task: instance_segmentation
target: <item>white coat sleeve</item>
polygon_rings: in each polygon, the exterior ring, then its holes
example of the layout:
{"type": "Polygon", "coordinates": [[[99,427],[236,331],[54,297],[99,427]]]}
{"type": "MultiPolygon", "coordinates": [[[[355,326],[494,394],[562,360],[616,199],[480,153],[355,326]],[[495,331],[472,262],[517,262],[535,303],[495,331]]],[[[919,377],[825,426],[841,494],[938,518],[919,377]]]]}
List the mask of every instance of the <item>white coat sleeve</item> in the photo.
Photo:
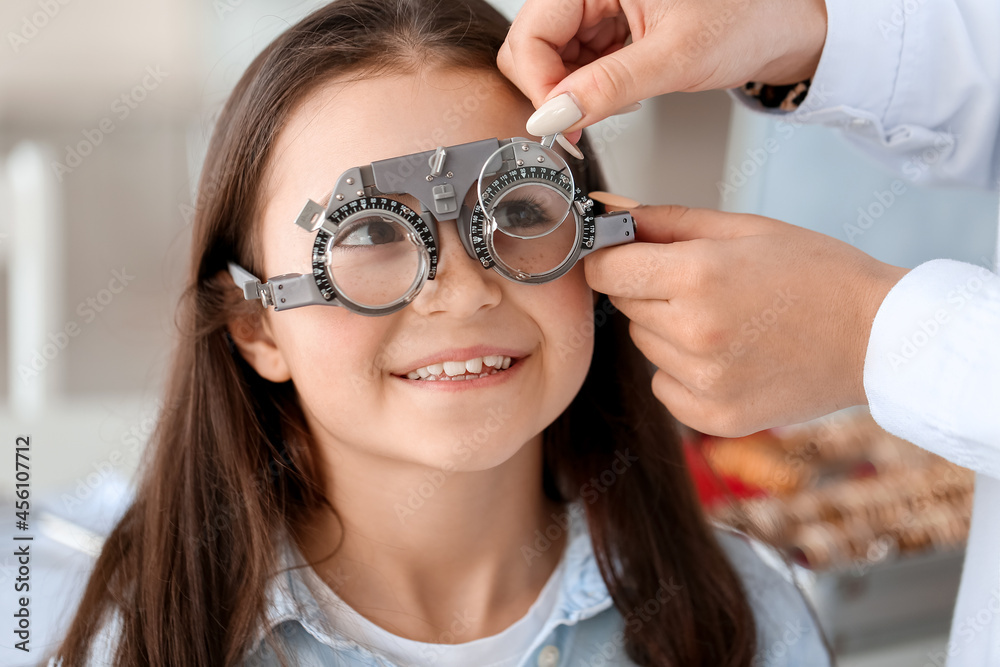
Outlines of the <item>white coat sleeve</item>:
{"type": "Polygon", "coordinates": [[[943,259],[929,261],[913,269],[890,291],[876,314],[865,359],[864,384],[873,418],[888,431],[967,468],[1000,480],[1000,276],[984,267],[943,259]]]}
{"type": "MultiPolygon", "coordinates": [[[[795,122],[821,124],[842,128],[845,137],[875,159],[914,183],[958,183],[996,190],[1000,174],[1000,3],[995,0],[827,0],[828,26],[826,43],[809,92],[799,109],[785,116],[795,122]]],[[[759,103],[736,91],[733,98],[752,108],[759,109],[759,103]]]]}
{"type": "MultiPolygon", "coordinates": [[[[827,108],[817,102],[800,116],[804,122],[841,123],[848,138],[870,155],[915,183],[959,183],[996,188],[1000,167],[1000,2],[989,0],[828,0],[828,40],[814,82],[827,100],[827,108]]],[[[864,384],[872,415],[883,428],[967,468],[1000,480],[1000,286],[991,249],[985,249],[979,266],[946,260],[929,261],[912,270],[889,292],[874,320],[865,361],[864,384]]],[[[941,220],[941,224],[960,226],[960,220],[941,220]]]]}
{"type": "MultiPolygon", "coordinates": [[[[1000,5],[996,0],[828,0],[828,38],[809,93],[797,112],[786,115],[796,121],[840,127],[851,142],[908,180],[921,183],[958,183],[996,189],[1000,172],[1000,5]]],[[[985,249],[979,266],[947,260],[932,260],[913,269],[888,293],[873,322],[864,368],[864,385],[872,415],[883,428],[963,466],[1000,480],[1000,283],[992,248],[985,249]]],[[[737,92],[736,99],[753,108],[758,103],[737,92]]],[[[940,220],[958,230],[961,220],[940,220]]]]}

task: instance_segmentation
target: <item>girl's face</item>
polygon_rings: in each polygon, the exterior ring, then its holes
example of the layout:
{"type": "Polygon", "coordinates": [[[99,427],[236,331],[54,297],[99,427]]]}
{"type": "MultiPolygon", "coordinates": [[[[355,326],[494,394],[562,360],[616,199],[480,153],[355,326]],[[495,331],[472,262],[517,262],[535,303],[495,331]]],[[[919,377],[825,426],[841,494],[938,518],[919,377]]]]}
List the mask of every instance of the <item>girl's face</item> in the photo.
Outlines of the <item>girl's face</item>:
{"type": "MultiPolygon", "coordinates": [[[[391,315],[368,318],[339,307],[313,306],[266,314],[254,338],[239,343],[244,355],[262,376],[276,382],[293,380],[314,437],[324,450],[348,448],[383,458],[454,470],[480,470],[501,464],[552,422],[569,404],[583,383],[593,350],[593,294],[585,282],[582,263],[560,279],[544,285],[518,285],[483,267],[466,253],[452,221],[439,222],[439,270],[410,305],[391,315]],[[464,377],[487,371],[487,377],[445,380],[409,379],[410,373],[455,372],[456,363],[465,364],[464,377]],[[496,371],[506,356],[511,359],[509,368],[496,371]]],[[[265,277],[288,273],[309,273],[313,235],[292,224],[308,198],[321,202],[343,171],[377,160],[486,138],[524,136],[525,121],[533,110],[528,100],[514,94],[497,75],[479,71],[430,69],[416,73],[331,83],[320,87],[290,116],[276,143],[265,188],[261,233],[265,277]]],[[[398,197],[411,208],[420,206],[411,196],[398,197]]]]}

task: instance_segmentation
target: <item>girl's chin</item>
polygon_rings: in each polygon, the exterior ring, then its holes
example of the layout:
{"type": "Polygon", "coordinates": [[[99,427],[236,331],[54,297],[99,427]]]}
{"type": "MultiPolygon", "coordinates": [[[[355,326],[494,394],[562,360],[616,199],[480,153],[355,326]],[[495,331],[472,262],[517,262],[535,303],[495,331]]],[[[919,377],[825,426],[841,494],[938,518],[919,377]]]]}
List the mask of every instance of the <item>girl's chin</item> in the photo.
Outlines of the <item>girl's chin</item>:
{"type": "Polygon", "coordinates": [[[430,469],[422,477],[421,487],[439,487],[444,480],[456,474],[488,470],[502,464],[527,446],[535,443],[536,437],[513,437],[508,426],[514,422],[513,414],[501,408],[494,408],[487,411],[483,418],[464,429],[450,429],[428,434],[426,430],[422,436],[407,443],[409,451],[399,452],[401,456],[430,469]],[[414,452],[420,452],[418,457],[413,456],[414,452]]]}

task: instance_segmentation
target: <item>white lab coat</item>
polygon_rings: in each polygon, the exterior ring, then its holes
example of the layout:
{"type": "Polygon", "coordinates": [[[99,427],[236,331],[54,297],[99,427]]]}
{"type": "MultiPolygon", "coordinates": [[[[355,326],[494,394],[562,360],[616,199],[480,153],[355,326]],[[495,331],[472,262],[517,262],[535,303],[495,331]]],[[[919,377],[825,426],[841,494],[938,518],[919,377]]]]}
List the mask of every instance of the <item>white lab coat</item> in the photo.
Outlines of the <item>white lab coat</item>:
{"type": "MultiPolygon", "coordinates": [[[[947,651],[927,655],[926,665],[1000,665],[1000,311],[1000,278],[997,274],[998,248],[984,248],[978,265],[936,259],[914,268],[890,291],[875,317],[865,360],[864,385],[873,417],[883,428],[977,473],[972,523],[964,569],[947,651]]],[[[1000,0],[827,0],[829,25],[826,45],[809,94],[795,115],[800,121],[842,127],[847,138],[872,156],[917,183],[959,183],[997,190],[1000,177],[1000,0]]],[[[940,220],[961,235],[963,220],[940,220]]]]}

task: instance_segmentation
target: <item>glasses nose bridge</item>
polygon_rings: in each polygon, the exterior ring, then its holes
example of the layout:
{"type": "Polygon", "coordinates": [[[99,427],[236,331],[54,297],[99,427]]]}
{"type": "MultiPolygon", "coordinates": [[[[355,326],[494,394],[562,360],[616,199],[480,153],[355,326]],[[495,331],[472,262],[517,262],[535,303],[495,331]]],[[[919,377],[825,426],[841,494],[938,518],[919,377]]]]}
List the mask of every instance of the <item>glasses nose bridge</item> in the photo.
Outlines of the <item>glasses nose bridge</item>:
{"type": "MultiPolygon", "coordinates": [[[[448,220],[435,220],[443,226],[438,228],[435,237],[438,244],[437,255],[437,279],[429,278],[420,295],[414,301],[414,306],[424,314],[447,311],[462,317],[467,317],[486,306],[494,306],[499,302],[502,291],[498,284],[499,278],[485,268],[473,251],[468,240],[468,235],[461,230],[461,221],[465,216],[461,215],[448,220]],[[468,259],[464,258],[454,236],[459,239],[468,259]],[[453,221],[457,224],[449,231],[445,230],[453,221]]],[[[468,213],[468,207],[463,207],[463,213],[468,213]]]]}
{"type": "MultiPolygon", "coordinates": [[[[466,253],[471,259],[485,268],[489,268],[478,255],[473,242],[472,223],[473,208],[464,203],[459,208],[456,215],[442,219],[429,210],[422,211],[425,220],[431,229],[433,238],[438,247],[437,252],[438,258],[435,272],[440,271],[443,258],[441,251],[442,236],[440,228],[441,224],[449,224],[454,223],[456,234],[466,253]]],[[[431,280],[435,276],[430,276],[431,280]]]]}
{"type": "MultiPolygon", "coordinates": [[[[435,244],[440,245],[441,235],[437,225],[455,220],[457,234],[468,256],[487,270],[495,264],[485,242],[485,219],[477,223],[472,214],[481,198],[482,175],[489,168],[491,174],[515,166],[523,172],[527,169],[533,172],[542,165],[548,168],[551,150],[526,139],[516,137],[506,140],[492,138],[449,146],[438,146],[434,149],[370,163],[371,177],[377,190],[384,193],[406,193],[420,202],[420,214],[430,229],[435,244]]],[[[441,259],[439,248],[431,251],[435,253],[428,279],[434,279],[441,259]]],[[[564,162],[560,172],[567,167],[564,162]]]]}
{"type": "Polygon", "coordinates": [[[382,193],[406,193],[414,196],[438,221],[456,218],[470,189],[476,186],[483,167],[488,159],[499,147],[500,140],[493,138],[446,147],[440,145],[435,149],[371,163],[372,175],[376,188],[382,193]]]}
{"type": "MultiPolygon", "coordinates": [[[[479,181],[485,165],[500,147],[501,141],[495,137],[478,141],[450,146],[439,146],[435,149],[371,163],[371,173],[376,189],[382,192],[406,193],[420,202],[420,214],[429,227],[436,244],[440,246],[441,240],[440,225],[454,220],[457,234],[469,257],[487,268],[487,264],[478,256],[470,234],[472,213],[479,196],[479,181]]],[[[439,247],[429,280],[436,275],[441,258],[439,247]]]]}

